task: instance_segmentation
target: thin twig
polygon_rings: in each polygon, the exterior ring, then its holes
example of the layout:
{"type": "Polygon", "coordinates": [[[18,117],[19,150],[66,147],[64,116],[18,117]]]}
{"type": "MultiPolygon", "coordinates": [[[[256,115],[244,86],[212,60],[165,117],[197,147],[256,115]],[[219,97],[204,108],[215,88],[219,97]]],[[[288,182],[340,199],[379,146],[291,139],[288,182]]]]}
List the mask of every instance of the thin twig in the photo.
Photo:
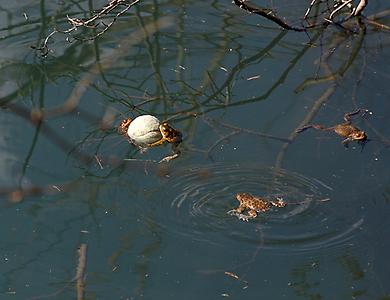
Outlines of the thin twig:
{"type": "MultiPolygon", "coordinates": [[[[83,38],[81,39],[77,37],[74,39],[86,41],[87,40],[93,40],[105,33],[117,20],[118,18],[130,9],[133,5],[137,4],[140,0],[136,0],[131,3],[126,5],[126,7],[115,15],[110,23],[106,24],[104,22],[100,22],[106,27],[103,30],[96,34],[88,38],[83,38]]],[[[121,2],[125,2],[123,1],[118,1],[121,2]]],[[[113,2],[115,2],[114,0],[113,2]]]]}
{"type": "Polygon", "coordinates": [[[215,143],[208,148],[207,153],[207,155],[210,159],[211,157],[211,153],[218,145],[224,141],[229,139],[231,137],[236,135],[240,133],[239,131],[233,131],[223,136],[216,141],[215,142],[215,143]]]}
{"type": "MultiPolygon", "coordinates": [[[[132,7],[140,2],[142,0],[135,0],[129,3],[129,0],[111,0],[95,14],[88,18],[81,19],[77,18],[73,18],[67,15],[67,20],[71,27],[65,30],[54,29],[44,40],[40,47],[32,46],[30,47],[34,49],[40,51],[42,56],[45,57],[47,56],[49,52],[48,43],[50,39],[54,34],[58,33],[65,34],[69,34],[78,30],[78,28],[82,27],[90,29],[97,29],[99,25],[104,26],[104,29],[92,36],[87,38],[81,38],[73,36],[74,40],[80,40],[84,41],[91,40],[95,39],[104,33],[116,22],[118,18],[126,12],[132,7]],[[103,17],[106,16],[114,10],[120,6],[125,6],[125,8],[120,11],[115,15],[110,23],[106,24],[102,21],[101,21],[103,17]],[[96,23],[96,21],[100,21],[101,22],[96,23]]],[[[67,40],[71,42],[68,36],[67,40]]]]}
{"type": "Polygon", "coordinates": [[[95,154],[95,158],[101,170],[105,169],[104,168],[102,165],[100,160],[98,156],[96,155],[95,154]]]}
{"type": "Polygon", "coordinates": [[[306,20],[308,16],[309,15],[312,8],[317,0],[312,0],[309,7],[308,8],[304,16],[305,21],[306,20]]]}
{"type": "Polygon", "coordinates": [[[354,16],[357,16],[361,14],[364,9],[365,9],[368,4],[368,0],[360,0],[360,1],[358,5],[354,11],[354,16]]]}
{"type": "Polygon", "coordinates": [[[277,140],[283,142],[289,143],[291,142],[288,138],[280,137],[272,135],[267,134],[253,130],[244,128],[242,128],[229,124],[221,122],[219,122],[219,126],[220,125],[223,127],[229,128],[239,132],[245,133],[249,134],[254,135],[265,138],[277,140]]]}
{"type": "Polygon", "coordinates": [[[244,285],[242,289],[246,289],[250,286],[249,285],[248,281],[242,279],[236,274],[232,272],[226,271],[225,270],[224,274],[241,282],[245,284],[244,285]]]}

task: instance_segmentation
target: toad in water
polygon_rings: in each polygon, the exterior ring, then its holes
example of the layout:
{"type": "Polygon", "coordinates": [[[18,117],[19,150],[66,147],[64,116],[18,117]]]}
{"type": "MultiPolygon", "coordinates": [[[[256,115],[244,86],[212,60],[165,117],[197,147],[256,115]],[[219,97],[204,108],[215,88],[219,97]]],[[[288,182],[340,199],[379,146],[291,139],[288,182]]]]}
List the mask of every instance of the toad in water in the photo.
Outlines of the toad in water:
{"type": "Polygon", "coordinates": [[[247,221],[250,219],[256,218],[258,212],[265,212],[269,210],[273,207],[284,207],[288,204],[281,199],[277,198],[277,201],[271,201],[255,196],[254,196],[249,193],[237,193],[236,198],[239,202],[239,206],[235,209],[228,211],[228,214],[231,215],[237,216],[240,220],[247,221]],[[247,209],[247,214],[242,213],[247,209]]]}

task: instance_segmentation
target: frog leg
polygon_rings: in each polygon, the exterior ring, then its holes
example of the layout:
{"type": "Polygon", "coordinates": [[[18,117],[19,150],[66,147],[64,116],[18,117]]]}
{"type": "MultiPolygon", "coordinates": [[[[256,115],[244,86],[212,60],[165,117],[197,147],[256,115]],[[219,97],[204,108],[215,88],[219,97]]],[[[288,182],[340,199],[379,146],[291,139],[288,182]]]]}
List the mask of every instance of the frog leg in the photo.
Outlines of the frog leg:
{"type": "Polygon", "coordinates": [[[260,209],[261,212],[266,212],[272,208],[272,203],[268,202],[270,203],[266,204],[268,205],[260,209]]]}
{"type": "Polygon", "coordinates": [[[251,219],[256,218],[257,214],[257,212],[255,210],[251,210],[247,213],[249,214],[245,214],[239,213],[235,215],[241,220],[248,222],[250,218],[251,219]]]}
{"type": "Polygon", "coordinates": [[[328,131],[333,129],[333,127],[326,127],[322,125],[314,124],[310,124],[303,126],[295,130],[297,131],[294,132],[299,133],[300,133],[308,129],[313,128],[319,130],[328,131]]]}
{"type": "Polygon", "coordinates": [[[237,209],[229,211],[228,214],[236,216],[239,219],[248,222],[250,218],[251,219],[254,218],[257,216],[257,212],[254,210],[249,210],[248,214],[245,214],[241,213],[245,210],[245,206],[241,206],[241,204],[237,209]]]}
{"type": "Polygon", "coordinates": [[[170,136],[166,137],[166,138],[169,143],[179,145],[182,141],[182,134],[180,132],[176,131],[174,135],[172,136],[174,137],[170,136]]]}
{"type": "Polygon", "coordinates": [[[300,133],[308,129],[313,127],[313,125],[307,125],[297,128],[295,132],[298,133],[300,133]]]}
{"type": "Polygon", "coordinates": [[[241,213],[245,210],[245,206],[240,204],[239,207],[238,207],[227,212],[227,214],[232,215],[236,215],[243,214],[241,213]]]}
{"type": "Polygon", "coordinates": [[[241,220],[248,221],[250,217],[249,215],[243,214],[243,213],[246,208],[246,206],[242,204],[240,204],[239,207],[236,208],[227,212],[227,214],[235,216],[239,219],[241,220]]]}
{"type": "Polygon", "coordinates": [[[175,154],[167,156],[163,158],[159,161],[159,163],[168,162],[178,157],[179,155],[180,154],[176,153],[175,154]]]}
{"type": "Polygon", "coordinates": [[[149,144],[146,145],[149,147],[153,147],[158,146],[164,143],[166,140],[165,138],[161,138],[161,139],[153,143],[149,144]]]}
{"type": "Polygon", "coordinates": [[[180,156],[181,152],[178,148],[180,142],[174,142],[176,143],[172,143],[172,149],[174,153],[174,154],[167,156],[160,160],[159,163],[168,162],[180,156]]]}
{"type": "Polygon", "coordinates": [[[277,201],[270,201],[270,202],[273,206],[281,208],[286,206],[287,205],[285,201],[281,198],[277,198],[277,201]]]}
{"type": "Polygon", "coordinates": [[[257,217],[257,213],[256,210],[249,210],[248,215],[249,218],[256,218],[257,217]]]}
{"type": "Polygon", "coordinates": [[[235,215],[239,218],[238,219],[248,222],[249,220],[249,218],[252,218],[248,215],[242,214],[240,214],[235,215]]]}

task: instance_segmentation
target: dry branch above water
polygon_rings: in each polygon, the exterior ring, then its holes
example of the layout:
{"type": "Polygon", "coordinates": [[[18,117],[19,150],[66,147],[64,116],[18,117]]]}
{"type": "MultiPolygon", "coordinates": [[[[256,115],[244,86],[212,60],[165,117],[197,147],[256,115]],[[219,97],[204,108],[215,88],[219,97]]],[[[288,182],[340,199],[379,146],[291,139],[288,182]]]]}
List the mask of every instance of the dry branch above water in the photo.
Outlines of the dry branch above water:
{"type": "Polygon", "coordinates": [[[49,49],[48,45],[50,38],[57,33],[68,34],[67,41],[71,42],[74,40],[83,40],[81,41],[93,40],[97,38],[103,34],[116,22],[119,17],[123,15],[132,7],[140,2],[142,0],[127,1],[129,0],[110,0],[106,5],[96,12],[89,18],[73,18],[67,15],[67,21],[71,26],[70,28],[63,30],[56,28],[44,39],[43,43],[39,47],[31,46],[32,48],[40,51],[42,56],[46,57],[49,53],[49,49]],[[78,36],[74,35],[72,36],[68,36],[72,33],[75,33],[79,28],[83,28],[93,30],[93,34],[90,36],[78,36]],[[109,16],[116,11],[114,10],[119,10],[119,12],[115,13],[112,17],[111,21],[106,24],[103,19],[109,16]]]}
{"type": "Polygon", "coordinates": [[[368,0],[361,0],[356,7],[353,4],[353,0],[340,0],[326,1],[312,0],[304,15],[303,20],[296,20],[299,21],[306,21],[308,25],[294,26],[290,24],[277,14],[275,10],[263,7],[258,7],[249,3],[247,0],[233,0],[233,3],[245,11],[261,16],[275,23],[284,29],[293,31],[302,32],[313,28],[322,27],[332,23],[340,25],[353,17],[360,16],[361,14],[368,4],[368,0]],[[321,15],[315,15],[314,18],[310,19],[310,15],[313,7],[322,3],[320,2],[326,2],[327,8],[321,15]],[[335,21],[335,17],[342,14],[342,19],[335,21]]]}

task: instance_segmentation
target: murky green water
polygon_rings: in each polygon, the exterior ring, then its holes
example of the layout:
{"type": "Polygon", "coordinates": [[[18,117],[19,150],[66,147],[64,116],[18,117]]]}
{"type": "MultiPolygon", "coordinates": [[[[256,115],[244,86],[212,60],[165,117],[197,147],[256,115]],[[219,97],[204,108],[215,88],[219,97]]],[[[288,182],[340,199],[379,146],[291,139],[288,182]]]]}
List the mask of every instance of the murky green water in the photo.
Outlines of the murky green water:
{"type": "MultiPolygon", "coordinates": [[[[258,16],[248,14],[229,1],[141,1],[122,16],[99,38],[84,42],[74,39],[92,36],[104,27],[80,29],[69,34],[56,33],[49,39],[47,57],[35,50],[53,29],[70,29],[65,17],[89,17],[91,11],[105,5],[106,1],[2,1],[0,5],[0,124],[2,133],[0,137],[0,299],[77,299],[76,274],[79,261],[77,248],[87,244],[84,299],[217,299],[226,297],[241,299],[390,299],[388,247],[390,189],[389,172],[390,101],[389,72],[390,59],[389,8],[387,1],[370,3],[364,14],[369,17],[381,12],[382,18],[351,22],[345,30],[336,26],[305,32],[283,31],[273,23],[258,16]],[[172,151],[168,145],[141,152],[115,131],[121,119],[151,113],[184,133],[180,157],[166,164],[156,163],[172,151]],[[353,124],[366,131],[370,140],[363,149],[357,142],[343,148],[342,138],[331,132],[309,130],[297,135],[294,130],[307,123],[331,125],[342,123],[344,114],[359,108],[369,109],[369,114],[353,117],[353,124]],[[238,205],[234,195],[240,191],[267,197],[283,197],[287,207],[273,209],[246,223],[225,213],[238,205]]],[[[306,8],[300,1],[266,1],[287,21],[298,27],[306,8]]],[[[106,25],[112,21],[112,15],[103,19],[106,25]]]]}

